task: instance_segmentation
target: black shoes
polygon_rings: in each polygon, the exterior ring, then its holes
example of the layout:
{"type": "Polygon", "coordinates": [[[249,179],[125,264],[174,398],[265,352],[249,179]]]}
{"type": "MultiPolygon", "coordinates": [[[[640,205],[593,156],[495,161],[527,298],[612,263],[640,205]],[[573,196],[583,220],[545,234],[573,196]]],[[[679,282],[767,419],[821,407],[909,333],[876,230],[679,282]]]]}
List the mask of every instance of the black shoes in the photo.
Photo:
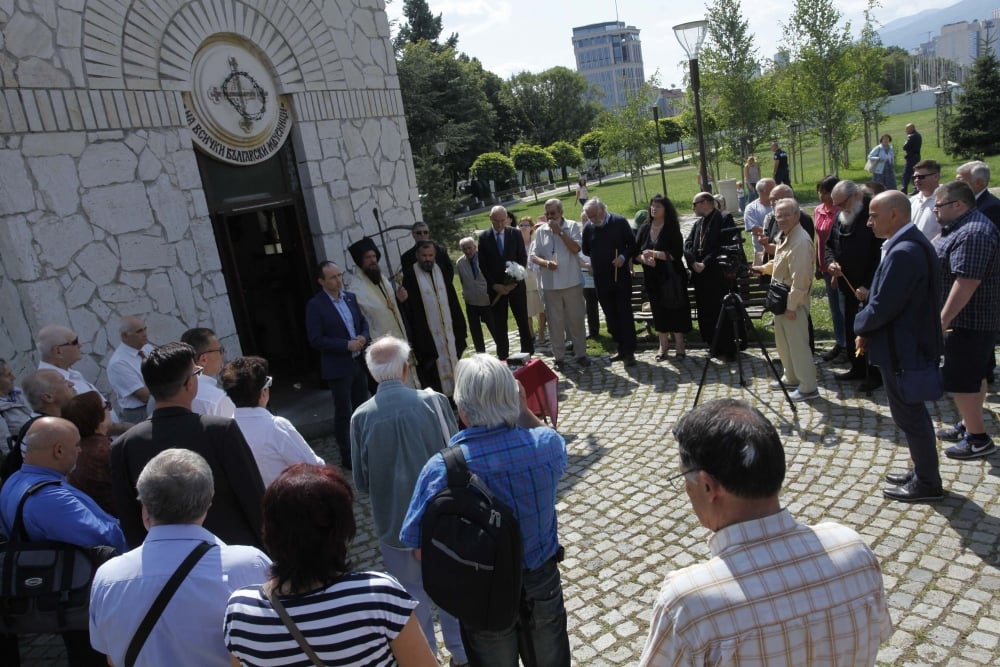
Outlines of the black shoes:
{"type": "Polygon", "coordinates": [[[914,477],[914,472],[910,470],[904,473],[889,473],[885,475],[885,480],[889,483],[898,486],[902,486],[908,484],[914,477]]]}
{"type": "Polygon", "coordinates": [[[624,367],[633,367],[637,365],[636,358],[632,355],[630,355],[624,359],[624,367]]]}
{"type": "Polygon", "coordinates": [[[944,498],[944,491],[940,487],[936,488],[930,488],[920,484],[916,479],[912,479],[903,485],[883,489],[883,495],[887,498],[898,501],[907,503],[936,501],[944,498]]]}
{"type": "Polygon", "coordinates": [[[588,356],[584,355],[576,358],[575,363],[581,367],[588,367],[592,364],[588,356]]]}
{"type": "Polygon", "coordinates": [[[835,345],[825,353],[821,357],[823,361],[827,362],[831,362],[842,354],[843,348],[838,345],[835,345]]]}
{"type": "Polygon", "coordinates": [[[880,374],[873,374],[859,386],[859,389],[864,392],[869,393],[883,386],[883,381],[880,374]]]}
{"type": "Polygon", "coordinates": [[[834,378],[838,381],[863,380],[865,379],[865,375],[864,370],[852,369],[850,371],[834,373],[834,378]]]}
{"type": "Polygon", "coordinates": [[[625,359],[627,357],[623,356],[620,352],[616,353],[608,359],[612,362],[621,361],[625,359]]]}

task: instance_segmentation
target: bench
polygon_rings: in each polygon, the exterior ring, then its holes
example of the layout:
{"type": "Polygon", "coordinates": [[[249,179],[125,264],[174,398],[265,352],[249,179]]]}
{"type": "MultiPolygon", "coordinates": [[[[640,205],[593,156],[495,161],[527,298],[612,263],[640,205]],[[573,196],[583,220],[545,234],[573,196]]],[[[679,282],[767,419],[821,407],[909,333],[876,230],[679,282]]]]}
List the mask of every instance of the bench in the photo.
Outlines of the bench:
{"type": "MultiPolygon", "coordinates": [[[[744,306],[751,319],[760,319],[765,312],[763,307],[767,291],[767,284],[761,284],[760,277],[755,275],[746,275],[737,278],[737,287],[744,306]]],[[[649,300],[644,287],[644,274],[640,270],[633,274],[631,300],[634,319],[642,324],[647,333],[652,333],[652,315],[649,304],[649,300]]],[[[697,310],[694,287],[690,283],[687,288],[691,309],[692,320],[697,321],[697,310]]]]}

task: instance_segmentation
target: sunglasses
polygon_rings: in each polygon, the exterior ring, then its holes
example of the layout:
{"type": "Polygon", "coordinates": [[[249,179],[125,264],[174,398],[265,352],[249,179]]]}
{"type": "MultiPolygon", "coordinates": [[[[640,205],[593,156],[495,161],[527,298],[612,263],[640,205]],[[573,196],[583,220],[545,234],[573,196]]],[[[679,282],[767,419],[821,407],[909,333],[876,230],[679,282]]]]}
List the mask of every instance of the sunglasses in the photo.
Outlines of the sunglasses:
{"type": "Polygon", "coordinates": [[[58,345],[54,347],[59,348],[66,346],[78,346],[80,345],[79,341],[79,337],[75,338],[71,341],[58,345]]]}

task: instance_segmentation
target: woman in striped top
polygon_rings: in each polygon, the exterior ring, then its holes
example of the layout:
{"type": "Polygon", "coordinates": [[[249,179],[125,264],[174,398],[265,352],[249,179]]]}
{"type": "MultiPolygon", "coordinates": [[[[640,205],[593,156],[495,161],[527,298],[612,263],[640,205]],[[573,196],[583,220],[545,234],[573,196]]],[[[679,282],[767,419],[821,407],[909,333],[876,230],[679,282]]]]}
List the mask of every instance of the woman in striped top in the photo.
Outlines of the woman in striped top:
{"type": "Polygon", "coordinates": [[[391,575],[372,572],[350,572],[346,549],[356,530],[352,509],[353,492],[337,468],[300,463],[287,468],[266,490],[263,500],[263,539],[273,561],[272,577],[266,584],[239,589],[230,596],[224,624],[224,636],[236,667],[333,665],[435,667],[437,663],[412,612],[417,604],[391,575]],[[320,662],[310,657],[293,636],[268,598],[272,591],[320,662]]]}

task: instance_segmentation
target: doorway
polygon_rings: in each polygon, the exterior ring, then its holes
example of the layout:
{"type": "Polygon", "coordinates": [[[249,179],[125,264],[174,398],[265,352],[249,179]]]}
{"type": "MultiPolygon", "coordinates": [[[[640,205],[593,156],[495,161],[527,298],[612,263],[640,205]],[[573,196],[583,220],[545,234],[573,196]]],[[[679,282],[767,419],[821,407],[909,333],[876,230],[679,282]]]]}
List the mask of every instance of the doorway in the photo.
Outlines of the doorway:
{"type": "Polygon", "coordinates": [[[300,191],[291,142],[287,143],[274,157],[256,165],[238,167],[218,162],[198,152],[198,161],[235,325],[244,355],[257,355],[267,359],[276,384],[287,385],[311,380],[317,366],[317,355],[309,346],[305,328],[305,306],[316,290],[311,274],[316,261],[300,191]]]}

